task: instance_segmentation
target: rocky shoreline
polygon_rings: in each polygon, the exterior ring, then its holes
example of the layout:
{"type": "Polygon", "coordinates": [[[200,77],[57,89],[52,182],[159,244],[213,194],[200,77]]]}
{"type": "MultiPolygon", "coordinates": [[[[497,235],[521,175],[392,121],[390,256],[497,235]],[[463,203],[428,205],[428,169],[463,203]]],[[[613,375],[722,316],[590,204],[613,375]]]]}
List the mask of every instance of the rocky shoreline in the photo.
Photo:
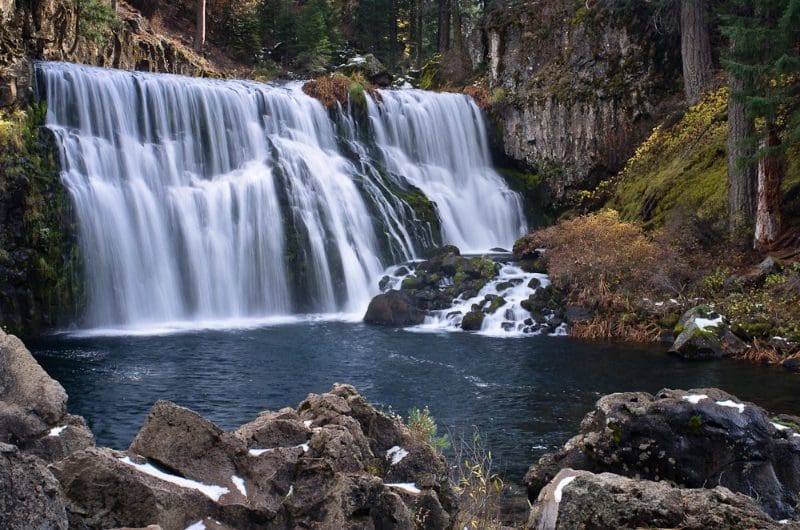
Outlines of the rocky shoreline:
{"type": "MultiPolygon", "coordinates": [[[[158,527],[163,529],[348,528],[446,529],[468,524],[460,510],[466,500],[445,458],[397,417],[377,410],[351,386],[335,384],[329,392],[310,395],[296,407],[261,413],[252,421],[228,433],[192,411],[167,401],[157,401],[127,451],[97,447],[84,419],[67,414],[67,396],[62,387],[45,373],[18,338],[2,333],[0,343],[0,527],[11,529],[89,529],[158,527]]],[[[505,527],[548,529],[584,527],[800,528],[796,506],[800,497],[800,417],[773,415],[720,390],[711,388],[685,391],[665,389],[655,394],[629,393],[604,395],[583,421],[578,435],[531,467],[524,480],[531,508],[528,521],[502,522],[505,527]]]]}

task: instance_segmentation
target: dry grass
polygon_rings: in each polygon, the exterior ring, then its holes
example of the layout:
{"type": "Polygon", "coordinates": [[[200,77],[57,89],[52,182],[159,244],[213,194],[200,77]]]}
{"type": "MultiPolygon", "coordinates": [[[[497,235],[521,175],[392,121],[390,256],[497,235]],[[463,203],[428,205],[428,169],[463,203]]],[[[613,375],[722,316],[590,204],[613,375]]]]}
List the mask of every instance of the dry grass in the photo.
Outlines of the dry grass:
{"type": "Polygon", "coordinates": [[[745,351],[746,352],[736,357],[737,358],[761,364],[772,365],[778,365],[790,358],[797,356],[798,352],[796,350],[782,351],[769,344],[766,344],[754,338],[752,346],[745,351]]]}
{"type": "Polygon", "coordinates": [[[346,107],[349,97],[349,89],[351,81],[343,76],[334,75],[315,78],[307,82],[303,86],[303,91],[308,95],[318,100],[327,108],[335,107],[338,103],[346,107]]]}
{"type": "Polygon", "coordinates": [[[588,340],[606,340],[613,339],[641,343],[650,343],[659,341],[661,331],[661,327],[652,322],[634,323],[627,323],[617,318],[612,319],[596,316],[592,321],[574,323],[569,333],[573,337],[588,340]]]}

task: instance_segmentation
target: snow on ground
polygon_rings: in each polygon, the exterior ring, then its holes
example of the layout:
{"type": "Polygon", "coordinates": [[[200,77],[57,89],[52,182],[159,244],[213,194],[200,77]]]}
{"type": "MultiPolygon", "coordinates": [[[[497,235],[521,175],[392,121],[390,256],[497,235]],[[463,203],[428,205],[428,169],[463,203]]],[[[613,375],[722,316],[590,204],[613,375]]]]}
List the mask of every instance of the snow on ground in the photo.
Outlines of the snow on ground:
{"type": "Polygon", "coordinates": [[[66,426],[58,426],[60,427],[55,427],[50,430],[49,432],[49,436],[52,437],[57,437],[68,427],[66,426]]]}
{"type": "Polygon", "coordinates": [[[401,489],[410,493],[416,494],[421,493],[420,489],[416,487],[415,483],[388,483],[384,486],[391,487],[401,489]]]}
{"type": "Polygon", "coordinates": [[[409,453],[404,449],[399,446],[393,446],[387,451],[386,456],[387,460],[391,459],[391,465],[395,465],[401,462],[409,453]]]}
{"type": "Polygon", "coordinates": [[[745,408],[744,404],[737,403],[731,400],[726,400],[724,401],[716,401],[716,404],[724,407],[735,408],[741,413],[743,413],[745,408]]]}
{"type": "Polygon", "coordinates": [[[688,394],[684,396],[681,398],[693,404],[698,404],[701,400],[709,398],[708,397],[708,396],[704,394],[688,394]]]}
{"type": "Polygon", "coordinates": [[[194,489],[202,493],[217,503],[220,497],[230,492],[229,488],[213,485],[209,485],[167,473],[158,469],[150,464],[139,464],[131,460],[129,456],[120,459],[120,461],[135,468],[139,471],[164,481],[169,482],[183,488],[194,489]]]}
{"type": "Polygon", "coordinates": [[[554,499],[557,504],[561,501],[564,488],[571,482],[578,478],[575,476],[568,476],[559,481],[554,493],[554,499]]]}
{"type": "Polygon", "coordinates": [[[244,497],[247,497],[247,493],[246,486],[244,480],[240,477],[234,475],[230,478],[235,486],[244,497]]]}

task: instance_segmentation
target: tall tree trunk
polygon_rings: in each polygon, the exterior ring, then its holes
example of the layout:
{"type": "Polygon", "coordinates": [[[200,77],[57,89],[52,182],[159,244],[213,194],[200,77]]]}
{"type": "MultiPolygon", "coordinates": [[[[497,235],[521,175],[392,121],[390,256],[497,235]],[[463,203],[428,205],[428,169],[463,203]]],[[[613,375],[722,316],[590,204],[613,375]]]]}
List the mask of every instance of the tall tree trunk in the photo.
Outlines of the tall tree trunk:
{"type": "Polygon", "coordinates": [[[197,0],[196,5],[196,30],[194,42],[194,48],[197,53],[202,52],[205,44],[206,36],[206,0],[197,0]]]}
{"type": "Polygon", "coordinates": [[[417,20],[417,32],[415,37],[416,41],[416,65],[420,68],[423,56],[424,34],[424,23],[425,19],[424,14],[424,0],[412,0],[416,6],[417,20]]]}
{"type": "MultiPolygon", "coordinates": [[[[781,199],[780,188],[785,168],[779,156],[772,152],[768,152],[759,160],[757,174],[757,204],[755,228],[755,242],[756,248],[764,249],[777,240],[781,230],[781,214],[780,207],[781,199]]],[[[762,150],[777,146],[780,142],[774,126],[770,124],[767,128],[766,136],[761,143],[762,150]]]]}
{"type": "Polygon", "coordinates": [[[460,0],[450,0],[452,7],[452,49],[456,54],[461,55],[465,53],[463,41],[464,43],[460,6],[460,0]]]}
{"type": "Polygon", "coordinates": [[[685,95],[690,104],[696,104],[711,86],[713,81],[713,67],[707,15],[707,0],[682,0],[681,7],[681,49],[685,95]]]}
{"type": "Polygon", "coordinates": [[[439,53],[444,53],[450,49],[450,0],[437,0],[438,4],[438,44],[437,49],[439,53]]]}
{"type": "Polygon", "coordinates": [[[116,12],[118,7],[118,0],[111,0],[111,5],[112,9],[116,12]]]}
{"type": "Polygon", "coordinates": [[[393,67],[397,63],[398,59],[398,0],[391,0],[390,27],[390,61],[393,67]]]}
{"type": "Polygon", "coordinates": [[[733,241],[743,246],[750,246],[755,222],[756,190],[755,172],[750,159],[754,153],[750,140],[754,132],[754,121],[748,114],[745,104],[733,95],[746,89],[745,82],[729,73],[728,126],[728,191],[729,233],[733,241]]]}

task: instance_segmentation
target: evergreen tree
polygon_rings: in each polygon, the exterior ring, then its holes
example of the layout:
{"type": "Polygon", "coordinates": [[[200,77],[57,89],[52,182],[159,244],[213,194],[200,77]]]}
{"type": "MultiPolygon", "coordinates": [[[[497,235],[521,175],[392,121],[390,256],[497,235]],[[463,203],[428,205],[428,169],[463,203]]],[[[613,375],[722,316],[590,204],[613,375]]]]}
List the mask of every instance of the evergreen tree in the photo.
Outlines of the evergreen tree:
{"type": "MultiPolygon", "coordinates": [[[[773,241],[780,231],[780,185],[784,168],[781,159],[787,147],[800,143],[800,9],[800,0],[741,0],[733,14],[726,15],[723,33],[730,39],[730,50],[724,62],[732,78],[731,89],[734,106],[739,103],[746,112],[747,126],[743,127],[731,120],[738,117],[729,115],[729,143],[735,150],[748,143],[752,146],[758,145],[754,156],[748,156],[746,150],[739,160],[731,161],[729,169],[729,186],[740,186],[741,168],[758,164],[758,182],[755,226],[756,242],[764,246],[773,241]],[[756,120],[759,125],[757,133],[741,137],[756,120]]],[[[742,205],[733,202],[729,207],[733,216],[742,205]]]]}

